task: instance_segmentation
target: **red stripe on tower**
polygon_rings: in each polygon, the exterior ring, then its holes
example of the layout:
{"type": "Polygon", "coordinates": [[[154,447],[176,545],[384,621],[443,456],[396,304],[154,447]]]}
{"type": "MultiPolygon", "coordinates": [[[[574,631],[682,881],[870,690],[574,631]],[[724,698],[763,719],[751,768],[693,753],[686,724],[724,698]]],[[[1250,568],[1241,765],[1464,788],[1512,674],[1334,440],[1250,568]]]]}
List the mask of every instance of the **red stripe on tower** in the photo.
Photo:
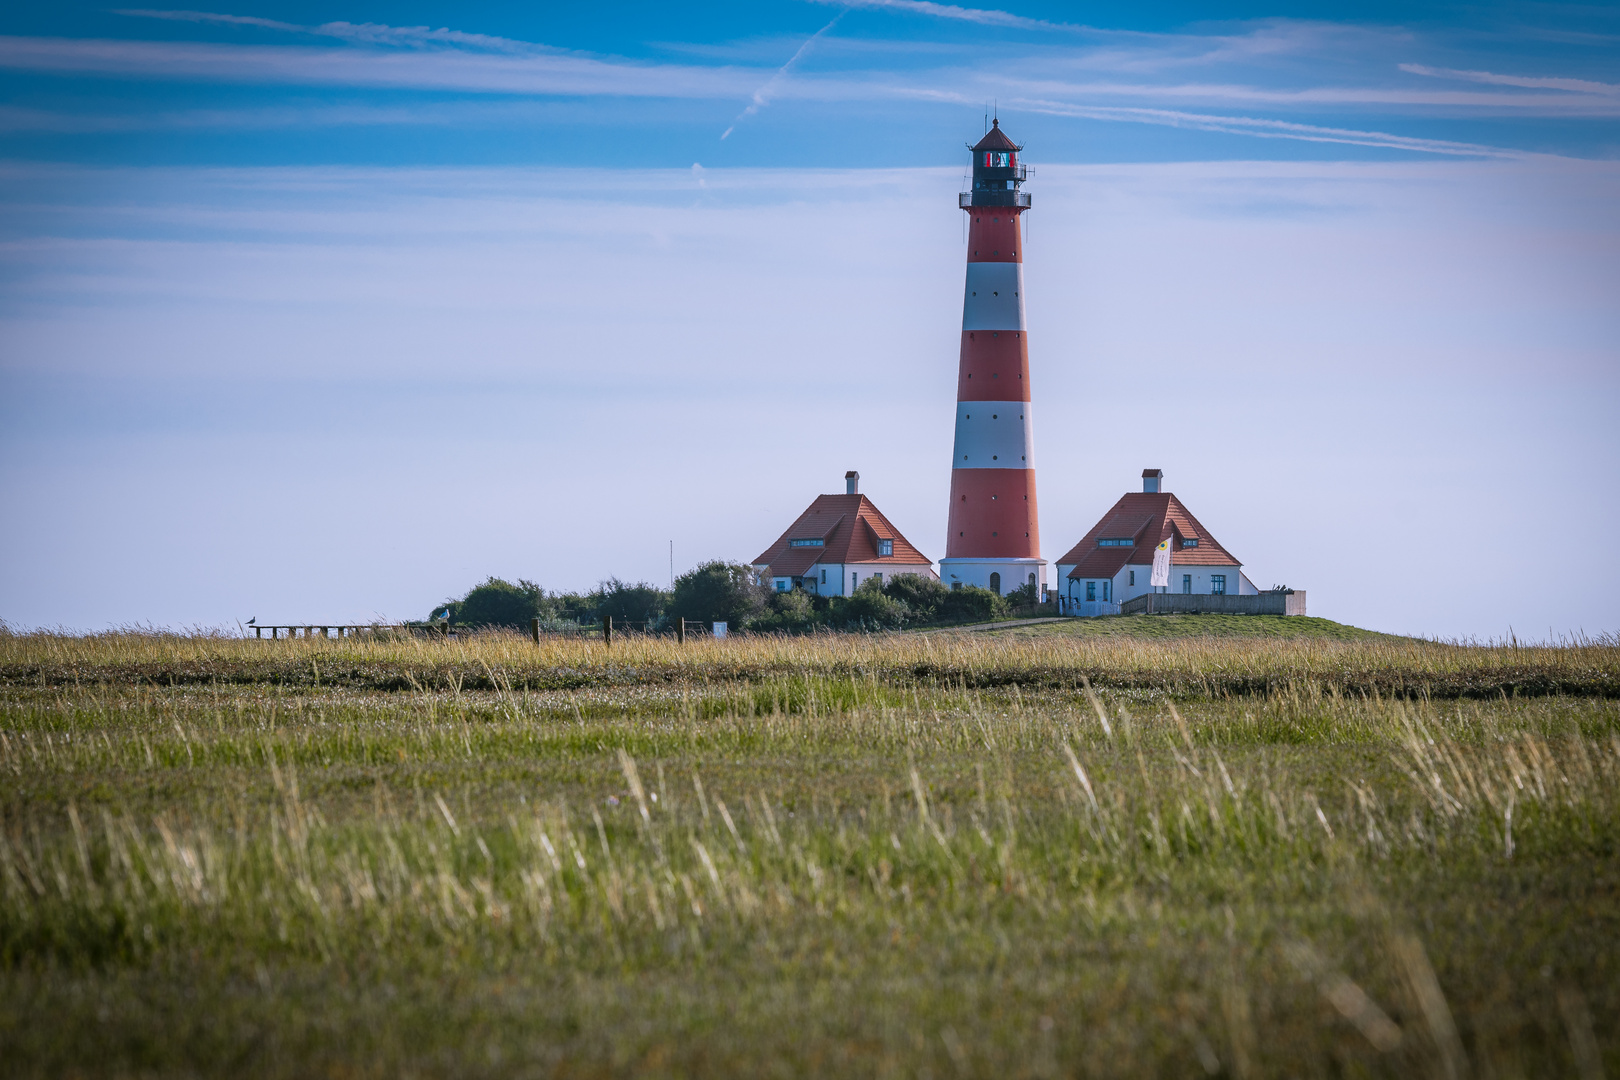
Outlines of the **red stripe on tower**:
{"type": "Polygon", "coordinates": [[[954,586],[975,585],[1005,594],[1030,584],[1044,586],[1046,562],[1040,556],[1033,448],[1028,346],[1024,315],[1021,216],[1030,206],[1030,196],[1019,189],[1027,174],[1018,157],[1022,148],[1000,131],[998,120],[983,140],[973,147],[973,188],[960,196],[959,206],[970,215],[947,551],[939,566],[942,580],[954,586]]]}

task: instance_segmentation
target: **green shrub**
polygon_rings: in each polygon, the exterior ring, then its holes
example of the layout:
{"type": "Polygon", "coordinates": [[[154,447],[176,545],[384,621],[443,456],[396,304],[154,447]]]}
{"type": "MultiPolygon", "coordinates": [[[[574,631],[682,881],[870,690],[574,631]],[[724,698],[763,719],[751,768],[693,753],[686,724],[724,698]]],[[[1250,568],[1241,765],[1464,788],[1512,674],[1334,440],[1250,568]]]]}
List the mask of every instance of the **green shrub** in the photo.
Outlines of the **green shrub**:
{"type": "Polygon", "coordinates": [[[546,592],[533,582],[521,579],[515,584],[492,576],[471,590],[461,600],[449,600],[435,607],[430,618],[447,618],[452,625],[474,627],[508,627],[528,629],[531,619],[551,614],[545,609],[546,592]]]}
{"type": "Polygon", "coordinates": [[[820,610],[810,595],[802,589],[794,589],[787,592],[770,592],[765,613],[752,619],[747,627],[752,630],[763,631],[797,632],[811,629],[824,622],[825,604],[820,605],[820,610]]]}
{"type": "Polygon", "coordinates": [[[645,623],[653,627],[661,622],[670,599],[669,593],[645,582],[631,584],[610,577],[588,598],[594,601],[594,618],[611,617],[617,624],[632,623],[645,623]]]}
{"type": "Polygon", "coordinates": [[[959,589],[949,590],[946,598],[940,609],[939,616],[942,620],[962,622],[985,621],[1008,616],[1009,606],[1004,598],[988,590],[975,586],[964,586],[959,589]]]}
{"type": "Polygon", "coordinates": [[[950,592],[944,584],[930,576],[918,574],[899,574],[889,579],[882,589],[885,595],[906,605],[912,622],[928,622],[936,619],[950,592]]]}
{"type": "Polygon", "coordinates": [[[842,606],[841,615],[850,626],[865,629],[892,629],[904,625],[911,613],[906,603],[887,595],[880,581],[870,577],[867,582],[861,584],[842,606]]]}

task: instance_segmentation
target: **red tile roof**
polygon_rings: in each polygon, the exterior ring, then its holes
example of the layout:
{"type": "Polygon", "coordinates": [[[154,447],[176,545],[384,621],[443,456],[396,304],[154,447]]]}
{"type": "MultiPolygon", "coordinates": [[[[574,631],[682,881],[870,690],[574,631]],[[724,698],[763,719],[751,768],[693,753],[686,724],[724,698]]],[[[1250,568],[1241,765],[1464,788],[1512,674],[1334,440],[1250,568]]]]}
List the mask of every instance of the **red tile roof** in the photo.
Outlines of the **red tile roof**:
{"type": "Polygon", "coordinates": [[[1122,497],[1074,547],[1056,562],[1076,567],[1068,574],[1070,578],[1110,578],[1126,565],[1152,565],[1154,548],[1168,536],[1178,537],[1172,549],[1172,565],[1201,566],[1242,566],[1239,562],[1219,544],[1174,495],[1169,493],[1128,493],[1122,497]],[[1131,539],[1132,546],[1098,546],[1101,539],[1131,539]],[[1198,547],[1183,548],[1180,541],[1198,539],[1198,547]]]}
{"type": "Polygon", "coordinates": [[[753,561],[754,566],[769,566],[772,576],[803,576],[813,565],[877,562],[914,566],[931,566],[931,560],[915,548],[864,495],[820,495],[774,544],[753,561]],[[893,555],[880,557],[877,552],[877,540],[893,540],[893,555]],[[790,541],[796,539],[821,539],[824,545],[793,547],[790,541]]]}
{"type": "Polygon", "coordinates": [[[999,119],[995,119],[990,131],[982,138],[980,142],[971,148],[973,152],[996,150],[1007,150],[1016,151],[1022,148],[1016,144],[999,129],[999,119]]]}

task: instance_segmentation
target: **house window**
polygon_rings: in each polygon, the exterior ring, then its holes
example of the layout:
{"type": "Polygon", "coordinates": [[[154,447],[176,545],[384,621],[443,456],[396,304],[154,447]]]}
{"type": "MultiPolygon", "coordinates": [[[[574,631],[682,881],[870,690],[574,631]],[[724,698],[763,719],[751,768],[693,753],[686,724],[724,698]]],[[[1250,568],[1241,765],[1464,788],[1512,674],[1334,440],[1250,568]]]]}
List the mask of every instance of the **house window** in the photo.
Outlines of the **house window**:
{"type": "Polygon", "coordinates": [[[1185,594],[1192,594],[1192,576],[1189,574],[1183,574],[1182,591],[1185,594]]]}
{"type": "Polygon", "coordinates": [[[853,592],[858,582],[858,575],[856,572],[852,572],[851,577],[851,591],[853,592]]]}
{"type": "Polygon", "coordinates": [[[1091,602],[1096,600],[1096,581],[1086,581],[1086,601],[1091,602]]]}
{"type": "Polygon", "coordinates": [[[870,580],[875,580],[881,587],[882,578],[883,576],[881,572],[877,572],[870,576],[870,580]]]}
{"type": "Polygon", "coordinates": [[[1001,578],[999,573],[992,573],[990,576],[990,591],[1000,595],[1001,578]]]}
{"type": "Polygon", "coordinates": [[[1134,546],[1134,542],[1132,538],[1103,538],[1098,541],[1099,547],[1130,547],[1134,546]]]}
{"type": "Polygon", "coordinates": [[[1135,573],[1133,569],[1128,572],[1128,585],[1133,586],[1135,585],[1135,573]]]}
{"type": "Polygon", "coordinates": [[[791,583],[790,579],[784,578],[776,578],[775,583],[776,591],[784,593],[790,591],[791,587],[791,583]]]}
{"type": "Polygon", "coordinates": [[[1105,603],[1111,600],[1111,580],[1106,580],[1102,582],[1102,598],[1105,603]]]}
{"type": "Polygon", "coordinates": [[[824,540],[821,538],[798,538],[789,540],[790,547],[819,547],[824,546],[824,540]]]}
{"type": "Polygon", "coordinates": [[[1196,538],[1187,538],[1182,540],[1182,548],[1195,548],[1199,546],[1199,540],[1196,538]]]}
{"type": "Polygon", "coordinates": [[[892,557],[893,553],[893,543],[892,539],[885,539],[878,542],[878,553],[879,557],[892,557]]]}
{"type": "Polygon", "coordinates": [[[827,572],[826,568],[821,568],[820,573],[820,584],[826,585],[827,580],[827,572]]]}
{"type": "Polygon", "coordinates": [[[1211,580],[1211,593],[1214,595],[1224,595],[1226,591],[1226,580],[1225,575],[1212,575],[1211,580]]]}

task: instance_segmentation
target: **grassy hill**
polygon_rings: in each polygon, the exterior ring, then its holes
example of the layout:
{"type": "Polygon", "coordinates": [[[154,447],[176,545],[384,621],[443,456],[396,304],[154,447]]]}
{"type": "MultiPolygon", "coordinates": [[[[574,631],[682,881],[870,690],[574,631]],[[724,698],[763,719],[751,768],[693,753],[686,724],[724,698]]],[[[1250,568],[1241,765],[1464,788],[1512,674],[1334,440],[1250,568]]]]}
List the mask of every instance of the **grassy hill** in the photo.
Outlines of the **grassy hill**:
{"type": "Polygon", "coordinates": [[[1367,630],[1321,618],[1302,616],[1208,614],[1172,614],[1168,615],[1129,615],[1065,620],[1061,622],[1009,627],[987,632],[1034,636],[1070,636],[1082,638],[1123,637],[1151,639],[1186,637],[1234,637],[1323,639],[1343,641],[1404,640],[1399,636],[1367,630]]]}

